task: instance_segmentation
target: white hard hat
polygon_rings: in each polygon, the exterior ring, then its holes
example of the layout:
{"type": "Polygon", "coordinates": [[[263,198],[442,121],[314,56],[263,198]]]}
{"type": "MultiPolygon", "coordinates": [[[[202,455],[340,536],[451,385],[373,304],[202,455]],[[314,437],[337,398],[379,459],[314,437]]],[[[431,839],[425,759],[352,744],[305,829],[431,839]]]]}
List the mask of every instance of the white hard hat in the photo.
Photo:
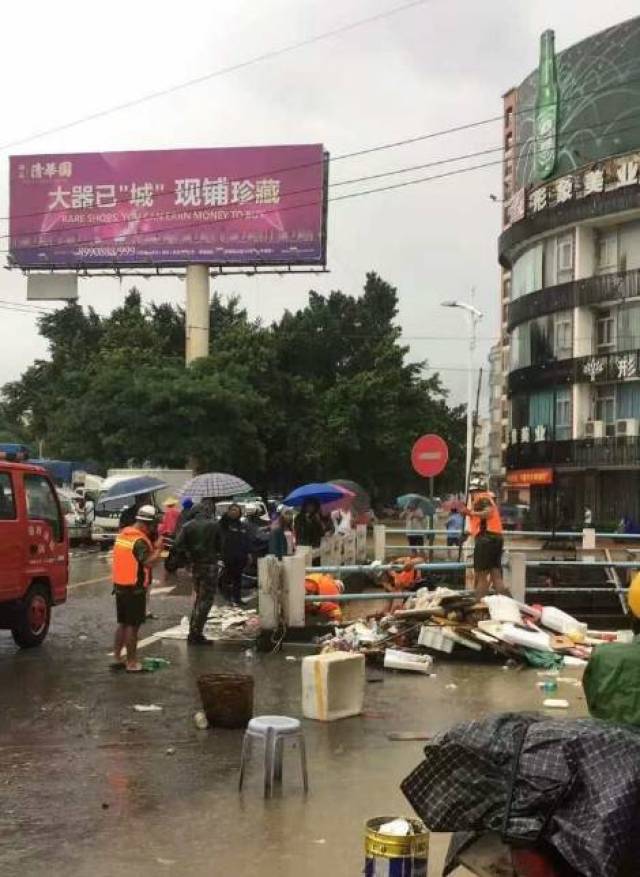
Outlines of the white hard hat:
{"type": "Polygon", "coordinates": [[[345,589],[344,581],[337,579],[336,578],[335,582],[340,592],[340,593],[344,593],[345,589]]]}
{"type": "Polygon", "coordinates": [[[475,476],[471,478],[469,485],[469,491],[483,491],[487,489],[486,483],[482,477],[478,476],[475,476]]]}
{"type": "Polygon", "coordinates": [[[136,516],[136,520],[144,522],[154,522],[156,519],[156,510],[153,505],[148,504],[140,507],[137,512],[136,516]]]}

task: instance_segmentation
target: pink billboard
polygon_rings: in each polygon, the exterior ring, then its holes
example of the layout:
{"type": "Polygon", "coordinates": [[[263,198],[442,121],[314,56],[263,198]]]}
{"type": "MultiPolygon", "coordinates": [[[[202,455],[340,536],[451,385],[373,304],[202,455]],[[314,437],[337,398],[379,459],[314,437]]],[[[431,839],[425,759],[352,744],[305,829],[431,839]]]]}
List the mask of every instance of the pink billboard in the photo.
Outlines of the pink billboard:
{"type": "Polygon", "coordinates": [[[178,266],[197,262],[214,266],[317,265],[325,264],[326,185],[327,157],[321,144],[305,145],[16,156],[10,157],[10,262],[22,268],[63,268],[67,269],[139,266],[178,266]]]}

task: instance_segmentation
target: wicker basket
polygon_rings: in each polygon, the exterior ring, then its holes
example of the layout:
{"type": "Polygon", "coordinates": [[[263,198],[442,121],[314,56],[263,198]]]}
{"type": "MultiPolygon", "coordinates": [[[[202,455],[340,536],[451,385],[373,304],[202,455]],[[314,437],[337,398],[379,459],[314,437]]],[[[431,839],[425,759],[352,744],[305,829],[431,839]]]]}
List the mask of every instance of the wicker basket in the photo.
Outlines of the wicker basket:
{"type": "Polygon", "coordinates": [[[197,682],[203,708],[210,725],[228,728],[238,728],[245,727],[253,715],[254,680],[252,676],[242,674],[222,673],[199,675],[197,682]]]}

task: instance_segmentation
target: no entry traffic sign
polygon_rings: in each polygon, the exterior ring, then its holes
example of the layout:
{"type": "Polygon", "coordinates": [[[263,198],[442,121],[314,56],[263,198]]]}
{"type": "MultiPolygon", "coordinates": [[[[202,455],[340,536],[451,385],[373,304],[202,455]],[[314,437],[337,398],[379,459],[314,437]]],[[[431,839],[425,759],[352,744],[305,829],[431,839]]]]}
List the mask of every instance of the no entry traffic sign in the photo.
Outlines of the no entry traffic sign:
{"type": "Polygon", "coordinates": [[[440,436],[433,434],[426,434],[417,440],[412,449],[411,460],[414,470],[423,477],[435,477],[443,471],[448,461],[448,447],[446,443],[440,436]]]}

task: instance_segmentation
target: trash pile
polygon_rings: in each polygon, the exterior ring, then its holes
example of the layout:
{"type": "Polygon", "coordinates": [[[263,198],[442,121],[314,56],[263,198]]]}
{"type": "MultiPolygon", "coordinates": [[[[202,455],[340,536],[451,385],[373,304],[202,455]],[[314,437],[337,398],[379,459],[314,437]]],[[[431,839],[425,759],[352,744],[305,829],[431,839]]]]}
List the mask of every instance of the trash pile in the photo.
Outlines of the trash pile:
{"type": "Polygon", "coordinates": [[[563,666],[583,666],[589,658],[593,647],[605,641],[616,641],[618,634],[589,630],[585,624],[553,606],[527,605],[504,595],[488,596],[478,602],[473,592],[453,590],[440,586],[433,591],[423,588],[392,613],[379,620],[359,621],[345,627],[337,627],[334,633],[319,640],[322,651],[360,651],[370,658],[379,657],[385,667],[427,673],[432,663],[431,654],[447,655],[465,650],[476,654],[486,652],[541,668],[551,669],[563,666]]]}
{"type": "MultiPolygon", "coordinates": [[[[215,641],[256,639],[260,632],[260,621],[256,610],[231,607],[213,606],[210,612],[203,633],[209,639],[215,641]]],[[[189,633],[189,618],[184,616],[179,625],[162,632],[162,639],[171,639],[186,640],[189,633]]]]}

